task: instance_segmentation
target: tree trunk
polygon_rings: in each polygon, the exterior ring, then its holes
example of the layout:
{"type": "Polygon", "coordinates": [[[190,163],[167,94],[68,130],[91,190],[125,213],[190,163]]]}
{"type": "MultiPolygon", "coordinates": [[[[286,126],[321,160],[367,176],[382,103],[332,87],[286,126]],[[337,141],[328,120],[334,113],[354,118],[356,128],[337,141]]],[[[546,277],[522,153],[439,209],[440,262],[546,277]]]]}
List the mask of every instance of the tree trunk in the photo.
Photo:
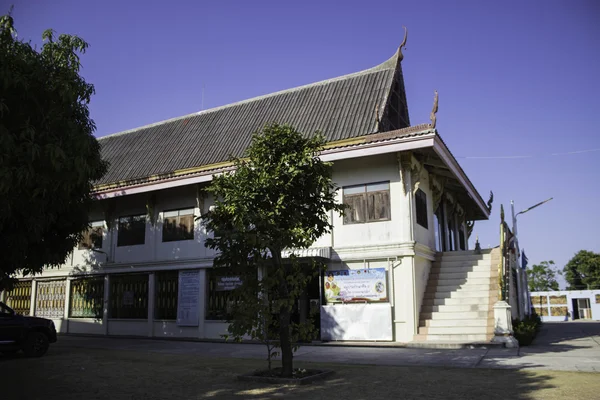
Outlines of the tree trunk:
{"type": "MultiPolygon", "coordinates": [[[[293,375],[293,355],[290,331],[291,308],[283,307],[279,311],[279,335],[282,360],[282,377],[291,378],[293,375]]],[[[284,276],[289,274],[287,266],[282,263],[281,251],[278,248],[276,251],[272,251],[273,260],[276,265],[276,269],[280,268],[284,270],[284,276]]],[[[281,281],[279,285],[279,295],[281,299],[288,299],[289,293],[287,282],[284,277],[281,281]]]]}
{"type": "Polygon", "coordinates": [[[286,308],[281,310],[279,316],[280,334],[280,340],[282,360],[282,377],[292,378],[293,372],[293,356],[292,345],[290,335],[290,311],[286,308]]]}

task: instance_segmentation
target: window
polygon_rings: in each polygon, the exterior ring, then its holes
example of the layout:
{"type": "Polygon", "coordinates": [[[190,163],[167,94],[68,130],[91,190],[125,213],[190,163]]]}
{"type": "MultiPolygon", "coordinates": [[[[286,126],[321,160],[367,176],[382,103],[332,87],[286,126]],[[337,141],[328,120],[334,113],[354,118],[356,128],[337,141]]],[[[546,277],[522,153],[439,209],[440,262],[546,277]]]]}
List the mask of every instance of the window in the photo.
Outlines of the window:
{"type": "Polygon", "coordinates": [[[415,194],[416,218],[418,224],[427,229],[428,229],[428,223],[427,202],[427,198],[425,192],[420,189],[418,189],[415,194]]]}
{"type": "Polygon", "coordinates": [[[165,211],[163,214],[163,242],[187,240],[194,240],[194,208],[179,210],[171,211],[165,211]]]}
{"type": "Polygon", "coordinates": [[[56,280],[54,281],[37,281],[37,287],[35,316],[53,319],[59,319],[63,318],[65,309],[66,280],[56,280]]]}
{"type": "Polygon", "coordinates": [[[85,232],[83,237],[78,246],[78,250],[89,249],[101,249],[103,241],[103,231],[104,221],[91,222],[91,227],[85,232]]]}
{"type": "Polygon", "coordinates": [[[146,217],[145,215],[139,215],[135,216],[119,217],[118,228],[118,235],[117,246],[124,246],[141,245],[145,243],[146,217]]]}
{"type": "Polygon", "coordinates": [[[351,224],[390,220],[390,201],[389,182],[343,187],[343,201],[346,206],[344,217],[344,224],[351,224]]]}
{"type": "Polygon", "coordinates": [[[236,300],[233,296],[231,291],[238,287],[242,280],[230,276],[226,277],[224,273],[210,269],[212,270],[207,270],[208,274],[208,294],[206,316],[206,320],[226,320],[231,319],[233,310],[236,300]]]}
{"type": "Polygon", "coordinates": [[[158,320],[177,320],[178,293],[178,289],[179,271],[163,271],[155,273],[155,303],[154,318],[158,320]]]}
{"type": "Polygon", "coordinates": [[[109,318],[136,319],[148,319],[148,274],[136,274],[134,275],[112,275],[110,281],[110,299],[109,318]]]}
{"type": "Polygon", "coordinates": [[[6,300],[6,304],[11,308],[17,313],[23,315],[30,315],[32,281],[20,281],[15,283],[12,289],[7,292],[6,300]]]}
{"type": "Polygon", "coordinates": [[[104,285],[104,277],[96,277],[92,278],[79,279],[71,281],[71,287],[69,313],[69,318],[91,318],[102,319],[103,315],[104,285]]]}

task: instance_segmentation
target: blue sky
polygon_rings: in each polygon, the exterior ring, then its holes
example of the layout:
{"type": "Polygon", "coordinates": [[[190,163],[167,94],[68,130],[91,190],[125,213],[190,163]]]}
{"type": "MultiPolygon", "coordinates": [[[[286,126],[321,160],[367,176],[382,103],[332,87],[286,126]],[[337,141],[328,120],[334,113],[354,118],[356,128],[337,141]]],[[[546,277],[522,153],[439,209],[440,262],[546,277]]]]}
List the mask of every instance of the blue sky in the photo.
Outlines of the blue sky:
{"type": "Polygon", "coordinates": [[[82,59],[84,77],[97,87],[90,109],[99,136],[190,113],[236,101],[365,69],[383,62],[394,53],[403,36],[402,24],[410,29],[403,65],[411,122],[415,124],[428,122],[435,88],[440,92],[438,131],[486,201],[491,189],[495,196],[492,219],[476,224],[474,233],[485,247],[498,244],[500,203],[509,212],[511,198],[519,211],[552,196],[555,200],[519,217],[519,239],[532,263],[553,259],[561,268],[578,249],[600,252],[598,199],[600,195],[600,134],[596,132],[600,87],[600,2],[594,1],[346,1],[180,1],[98,2],[0,0],[0,10],[16,5],[13,12],[19,37],[38,43],[43,30],[51,27],[59,33],[77,34],[91,44],[87,54],[82,59]]]}

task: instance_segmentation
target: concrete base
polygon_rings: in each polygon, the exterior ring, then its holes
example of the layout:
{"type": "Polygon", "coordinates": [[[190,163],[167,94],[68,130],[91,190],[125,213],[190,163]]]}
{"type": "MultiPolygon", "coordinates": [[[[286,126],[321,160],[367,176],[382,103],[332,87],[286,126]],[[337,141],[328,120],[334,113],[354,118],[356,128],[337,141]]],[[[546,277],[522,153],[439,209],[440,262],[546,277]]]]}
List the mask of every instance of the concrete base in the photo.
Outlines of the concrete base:
{"type": "Polygon", "coordinates": [[[405,347],[410,348],[437,349],[486,349],[504,347],[504,343],[486,342],[471,342],[463,343],[465,342],[439,341],[426,341],[422,342],[415,342],[407,343],[405,347]]]}
{"type": "Polygon", "coordinates": [[[517,340],[512,336],[494,336],[493,340],[492,338],[492,343],[502,344],[507,348],[518,348],[519,344],[517,340]]]}
{"type": "Polygon", "coordinates": [[[519,342],[513,337],[512,320],[511,307],[506,301],[499,301],[494,304],[495,335],[491,342],[496,343],[503,343],[506,348],[515,348],[519,347],[519,342]]]}

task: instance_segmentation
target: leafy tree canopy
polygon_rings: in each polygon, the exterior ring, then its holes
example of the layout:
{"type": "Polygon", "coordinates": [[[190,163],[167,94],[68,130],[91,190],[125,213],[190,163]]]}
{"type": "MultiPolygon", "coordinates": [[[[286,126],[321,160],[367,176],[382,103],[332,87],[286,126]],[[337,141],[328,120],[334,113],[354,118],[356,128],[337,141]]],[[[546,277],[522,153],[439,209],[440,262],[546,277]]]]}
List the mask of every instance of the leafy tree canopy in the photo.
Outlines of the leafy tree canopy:
{"type": "Polygon", "coordinates": [[[600,254],[592,252],[592,251],[580,250],[569,261],[564,268],[565,278],[569,285],[568,290],[600,289],[600,254]]]}
{"type": "Polygon", "coordinates": [[[310,328],[290,322],[292,310],[308,281],[318,275],[318,263],[298,260],[295,256],[284,257],[283,250],[309,247],[321,236],[330,231],[329,211],[342,212],[343,206],[335,202],[335,187],[331,179],[331,165],[320,160],[318,154],[325,142],[320,135],[307,139],[290,126],[273,124],[254,134],[245,159],[235,159],[235,172],[215,177],[209,190],[216,198],[215,207],[203,217],[206,227],[214,235],[205,242],[209,248],[219,250],[214,265],[242,277],[243,284],[235,293],[239,300],[231,322],[230,331],[238,340],[246,334],[267,343],[270,361],[273,347],[280,347],[282,358],[282,376],[291,376],[293,369],[293,349],[297,340],[310,336],[310,328]]]}
{"type": "Polygon", "coordinates": [[[528,287],[531,292],[544,291],[555,291],[559,290],[559,285],[556,279],[556,275],[562,273],[559,271],[555,271],[555,262],[551,260],[549,261],[543,261],[539,264],[536,264],[527,270],[528,287]]]}
{"type": "Polygon", "coordinates": [[[92,200],[92,183],[102,177],[106,170],[106,164],[101,160],[99,144],[92,134],[95,129],[94,122],[90,119],[88,105],[95,88],[79,75],[80,67],[79,55],[84,53],[88,45],[79,37],[61,34],[57,38],[53,30],[43,32],[44,43],[39,52],[28,43],[18,40],[11,15],[0,17],[0,211],[0,252],[3,258],[0,268],[0,289],[9,286],[15,273],[32,274],[41,272],[44,267],[53,267],[62,264],[88,226],[88,213],[92,200]]]}

